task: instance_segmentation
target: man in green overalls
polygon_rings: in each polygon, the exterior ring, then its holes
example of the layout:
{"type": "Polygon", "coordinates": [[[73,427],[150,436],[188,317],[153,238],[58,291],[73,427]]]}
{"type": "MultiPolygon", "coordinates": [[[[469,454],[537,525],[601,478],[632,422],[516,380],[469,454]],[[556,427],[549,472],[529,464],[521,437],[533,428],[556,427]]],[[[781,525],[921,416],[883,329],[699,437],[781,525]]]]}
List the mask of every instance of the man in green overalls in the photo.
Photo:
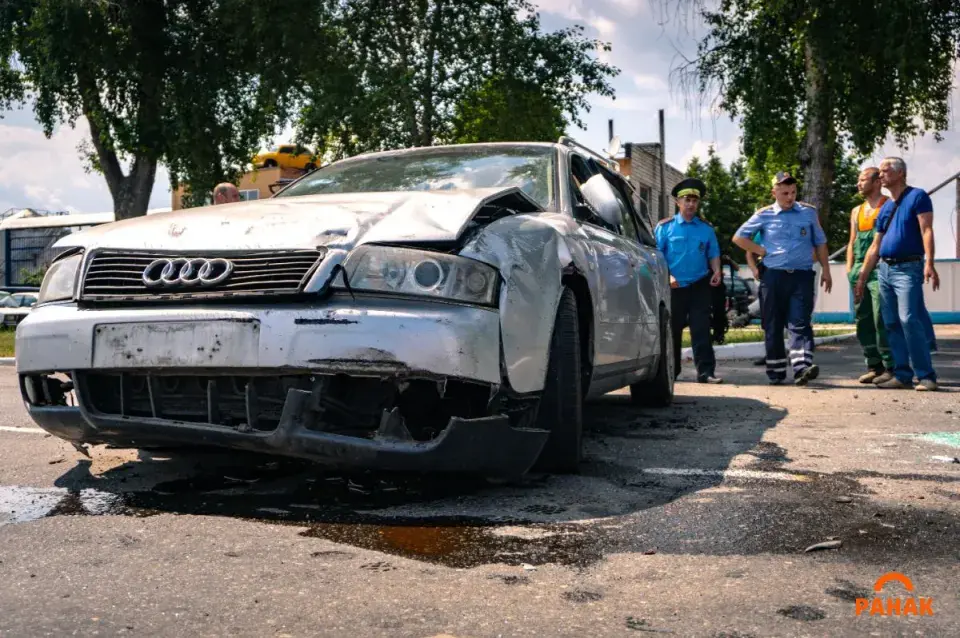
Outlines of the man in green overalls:
{"type": "MultiPolygon", "coordinates": [[[[856,333],[865,355],[868,372],[859,377],[859,382],[865,384],[885,382],[891,378],[894,365],[888,344],[880,306],[879,284],[875,272],[871,272],[862,299],[855,304],[856,333]]],[[[875,167],[869,167],[860,172],[857,187],[865,202],[851,211],[850,237],[847,249],[847,274],[852,287],[856,282],[868,251],[873,242],[875,233],[874,226],[879,211],[888,198],[882,194],[879,169],[875,167]]]]}

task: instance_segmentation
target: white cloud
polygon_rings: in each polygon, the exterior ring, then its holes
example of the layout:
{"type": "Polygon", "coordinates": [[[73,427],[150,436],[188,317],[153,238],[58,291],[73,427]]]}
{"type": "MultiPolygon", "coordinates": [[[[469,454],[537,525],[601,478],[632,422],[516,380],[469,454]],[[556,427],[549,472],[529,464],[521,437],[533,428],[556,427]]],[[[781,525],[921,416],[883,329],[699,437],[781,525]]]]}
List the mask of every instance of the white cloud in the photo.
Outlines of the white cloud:
{"type": "Polygon", "coordinates": [[[600,38],[605,39],[610,39],[615,33],[617,29],[616,23],[606,17],[595,16],[589,19],[590,26],[597,30],[600,38]]]}
{"type": "Polygon", "coordinates": [[[636,87],[642,91],[668,91],[669,87],[668,83],[663,77],[647,73],[637,73],[632,76],[633,82],[636,87]]]}

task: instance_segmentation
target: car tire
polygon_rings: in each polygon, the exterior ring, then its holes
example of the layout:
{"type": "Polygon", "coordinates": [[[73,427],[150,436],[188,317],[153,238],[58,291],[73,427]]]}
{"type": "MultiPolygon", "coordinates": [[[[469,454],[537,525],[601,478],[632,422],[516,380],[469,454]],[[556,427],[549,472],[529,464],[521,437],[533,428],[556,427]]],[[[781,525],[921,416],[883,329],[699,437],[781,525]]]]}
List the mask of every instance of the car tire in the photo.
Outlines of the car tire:
{"type": "Polygon", "coordinates": [[[535,470],[558,473],[575,473],[579,471],[582,455],[582,384],[578,311],[575,295],[569,288],[563,287],[550,344],[549,362],[543,391],[537,412],[536,427],[551,432],[535,466],[535,470]]]}
{"type": "Polygon", "coordinates": [[[305,171],[307,172],[311,172],[315,170],[316,170],[316,165],[313,163],[309,163],[305,165],[305,171]]]}
{"type": "Polygon", "coordinates": [[[655,377],[649,380],[635,383],[630,386],[631,398],[634,404],[646,407],[666,407],[672,404],[674,394],[675,372],[674,368],[673,335],[670,314],[665,307],[660,309],[660,339],[662,355],[660,357],[655,377]]]}
{"type": "Polygon", "coordinates": [[[270,168],[278,166],[277,162],[273,159],[269,159],[264,162],[264,167],[266,168],[270,168]]]}

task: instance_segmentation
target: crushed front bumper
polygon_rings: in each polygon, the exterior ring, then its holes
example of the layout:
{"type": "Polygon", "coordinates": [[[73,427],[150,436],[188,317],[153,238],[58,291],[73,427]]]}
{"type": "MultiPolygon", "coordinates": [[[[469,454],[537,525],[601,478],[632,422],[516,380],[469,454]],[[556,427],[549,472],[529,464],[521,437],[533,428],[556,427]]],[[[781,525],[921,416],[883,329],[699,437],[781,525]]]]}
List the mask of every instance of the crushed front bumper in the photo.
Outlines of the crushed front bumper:
{"type": "Polygon", "coordinates": [[[385,413],[378,430],[375,419],[359,437],[332,430],[317,419],[316,396],[300,386],[264,397],[252,381],[245,392],[226,392],[234,415],[246,405],[246,424],[214,418],[196,414],[184,401],[219,395],[218,380],[247,374],[268,380],[272,377],[378,379],[409,387],[419,384],[444,388],[467,385],[491,400],[502,382],[499,314],[492,309],[395,299],[334,297],[319,305],[82,310],[72,305],[40,307],[18,327],[17,364],[24,400],[31,417],[44,429],[68,441],[129,447],[210,445],[308,459],[328,467],[433,472],[464,472],[495,476],[518,476],[535,463],[549,433],[521,426],[499,410],[442,413],[433,437],[415,436],[385,413]],[[149,403],[136,406],[121,382],[119,394],[104,396],[104,376],[147,377],[149,403]],[[168,412],[160,403],[164,381],[179,378],[201,379],[209,394],[191,390],[168,412]],[[58,405],[63,402],[43,396],[49,374],[69,373],[75,381],[77,406],[58,405]],[[276,406],[266,425],[255,423],[258,408],[276,406]]]}
{"type": "Polygon", "coordinates": [[[453,418],[437,438],[426,442],[416,442],[393,436],[388,425],[370,439],[308,430],[303,419],[310,396],[308,392],[290,390],[278,428],[269,433],[245,432],[204,424],[148,419],[117,418],[91,414],[82,408],[62,406],[27,406],[31,416],[44,430],[71,442],[135,447],[207,445],[307,459],[338,469],[370,469],[405,472],[468,473],[494,477],[512,477],[521,475],[532,467],[547,439],[548,431],[511,427],[507,416],[466,419],[453,418]]]}

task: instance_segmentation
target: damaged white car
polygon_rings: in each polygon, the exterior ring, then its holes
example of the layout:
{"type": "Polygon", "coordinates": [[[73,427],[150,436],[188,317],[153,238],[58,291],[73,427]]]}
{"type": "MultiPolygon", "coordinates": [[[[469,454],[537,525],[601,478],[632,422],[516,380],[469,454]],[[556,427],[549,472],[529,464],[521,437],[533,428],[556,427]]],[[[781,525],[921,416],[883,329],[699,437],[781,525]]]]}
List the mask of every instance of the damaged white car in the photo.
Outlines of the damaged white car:
{"type": "Polygon", "coordinates": [[[575,473],[582,459],[582,400],[628,386],[636,403],[663,406],[672,401],[674,374],[667,266],[646,220],[635,212],[631,185],[615,171],[615,163],[565,138],[558,143],[505,143],[424,148],[364,155],[333,163],[296,181],[269,199],[177,211],[108,224],[67,236],[56,245],[64,250],[46,274],[36,307],[17,328],[17,366],[24,403],[33,419],[48,432],[75,443],[136,447],[212,445],[315,460],[325,466],[515,476],[534,468],[575,473]]]}

